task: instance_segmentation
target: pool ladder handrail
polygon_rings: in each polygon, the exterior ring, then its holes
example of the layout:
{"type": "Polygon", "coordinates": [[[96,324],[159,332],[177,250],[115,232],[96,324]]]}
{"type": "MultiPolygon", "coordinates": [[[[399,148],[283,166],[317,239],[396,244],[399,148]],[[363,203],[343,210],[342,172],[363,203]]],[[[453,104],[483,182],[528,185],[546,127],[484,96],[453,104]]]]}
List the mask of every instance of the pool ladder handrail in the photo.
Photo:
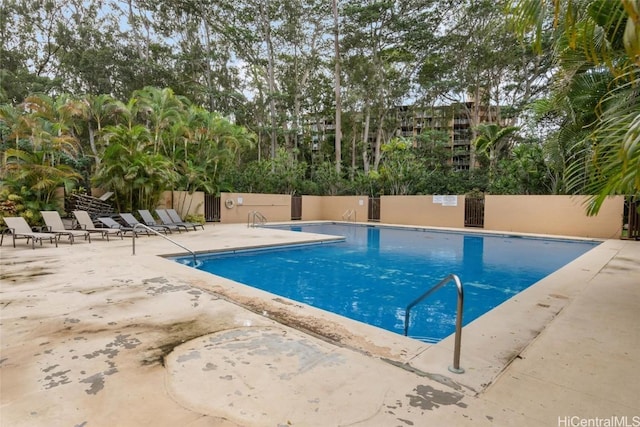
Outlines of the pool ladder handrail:
{"type": "Polygon", "coordinates": [[[350,219],[353,215],[353,221],[354,223],[358,221],[356,221],[356,215],[357,217],[356,211],[353,209],[349,209],[343,213],[342,218],[342,219],[346,221],[350,219]]]}
{"type": "Polygon", "coordinates": [[[464,299],[464,292],[462,283],[457,275],[453,274],[450,274],[411,303],[407,307],[405,311],[404,331],[404,335],[408,336],[410,309],[419,303],[445,285],[451,281],[454,281],[456,286],[458,295],[457,302],[457,310],[455,336],[455,340],[453,365],[448,367],[449,371],[458,374],[464,373],[464,369],[460,367],[460,352],[461,342],[462,318],[464,299]]]}
{"type": "Polygon", "coordinates": [[[255,227],[257,222],[261,225],[262,225],[266,224],[267,220],[267,218],[258,211],[253,210],[255,211],[250,211],[248,214],[247,227],[255,227]]]}
{"type": "Polygon", "coordinates": [[[151,228],[146,225],[141,223],[136,223],[132,229],[133,230],[132,237],[132,251],[133,251],[132,255],[135,255],[135,242],[137,233],[136,232],[136,228],[143,228],[149,232],[149,231],[165,239],[187,251],[193,256],[193,266],[196,267],[196,253],[188,248],[172,239],[161,233],[151,228]]]}

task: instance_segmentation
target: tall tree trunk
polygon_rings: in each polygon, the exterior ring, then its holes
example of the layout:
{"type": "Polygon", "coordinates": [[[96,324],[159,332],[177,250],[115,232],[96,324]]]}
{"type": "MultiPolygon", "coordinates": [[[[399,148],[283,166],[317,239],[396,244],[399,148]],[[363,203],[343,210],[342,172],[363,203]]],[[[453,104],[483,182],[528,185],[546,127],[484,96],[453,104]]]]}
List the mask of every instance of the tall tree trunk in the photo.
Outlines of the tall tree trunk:
{"type": "Polygon", "coordinates": [[[383,123],[384,115],[379,116],[379,122],[376,134],[376,138],[374,154],[374,163],[373,168],[376,172],[379,166],[380,160],[381,149],[383,132],[383,123]]]}
{"type": "Polygon", "coordinates": [[[271,158],[275,160],[276,154],[277,135],[276,132],[277,123],[276,116],[275,93],[274,58],[273,44],[271,36],[271,29],[269,17],[269,0],[266,0],[266,8],[265,3],[261,3],[262,14],[263,33],[267,47],[268,61],[268,79],[269,101],[271,129],[271,145],[270,150],[271,158]]]}
{"type": "MultiPolygon", "coordinates": [[[[479,84],[476,84],[474,95],[472,114],[471,127],[470,125],[471,133],[471,141],[475,140],[477,136],[477,132],[476,130],[480,120],[479,118],[480,102],[480,89],[479,84]]],[[[470,154],[469,167],[470,170],[475,169],[476,157],[475,149],[474,144],[470,144],[469,150],[470,154]]]]}
{"type": "Polygon", "coordinates": [[[96,166],[99,166],[101,158],[98,154],[97,148],[95,142],[95,132],[92,125],[90,121],[88,121],[89,140],[92,153],[95,159],[96,166]]]}
{"type": "Polygon", "coordinates": [[[370,116],[370,111],[367,105],[365,108],[365,124],[363,132],[363,149],[362,153],[363,159],[363,168],[366,175],[369,172],[370,166],[370,161],[368,153],[369,141],[370,116]]]}
{"type": "Polygon", "coordinates": [[[205,48],[207,53],[206,63],[206,67],[204,72],[205,76],[205,80],[207,85],[207,94],[209,109],[210,112],[215,111],[215,102],[213,92],[213,79],[211,65],[211,52],[212,52],[209,26],[206,19],[202,19],[202,23],[204,32],[204,40],[206,44],[205,48]]]}
{"type": "Polygon", "coordinates": [[[351,161],[350,176],[350,180],[353,181],[355,177],[356,163],[356,157],[357,149],[356,151],[357,134],[356,123],[357,122],[353,121],[353,125],[351,143],[351,161]]]}
{"type": "Polygon", "coordinates": [[[341,171],[341,142],[342,138],[341,121],[341,93],[340,70],[339,32],[339,22],[338,15],[337,0],[333,0],[334,30],[335,67],[334,78],[335,76],[335,100],[336,104],[335,119],[335,164],[336,170],[339,174],[341,171]]]}

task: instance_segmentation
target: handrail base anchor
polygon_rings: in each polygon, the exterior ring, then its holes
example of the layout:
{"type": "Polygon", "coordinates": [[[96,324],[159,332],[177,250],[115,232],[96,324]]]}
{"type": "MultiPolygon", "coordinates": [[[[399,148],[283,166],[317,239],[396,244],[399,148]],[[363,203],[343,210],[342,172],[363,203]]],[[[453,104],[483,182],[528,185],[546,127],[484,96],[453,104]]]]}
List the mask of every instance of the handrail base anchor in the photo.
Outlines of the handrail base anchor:
{"type": "Polygon", "coordinates": [[[462,368],[455,368],[454,366],[450,365],[449,367],[448,365],[448,370],[453,373],[457,374],[461,374],[465,372],[466,371],[462,368]]]}

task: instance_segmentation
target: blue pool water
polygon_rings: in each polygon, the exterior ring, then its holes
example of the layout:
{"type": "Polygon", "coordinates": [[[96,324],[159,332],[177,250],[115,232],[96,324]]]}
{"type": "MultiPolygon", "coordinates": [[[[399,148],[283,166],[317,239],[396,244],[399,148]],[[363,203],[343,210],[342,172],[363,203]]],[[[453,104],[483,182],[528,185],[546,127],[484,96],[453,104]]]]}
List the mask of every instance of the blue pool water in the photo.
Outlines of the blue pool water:
{"type": "MultiPolygon", "coordinates": [[[[449,274],[457,274],[463,283],[465,292],[464,325],[470,322],[596,246],[599,242],[541,239],[380,227],[324,223],[287,226],[289,230],[345,236],[346,240],[342,242],[278,248],[229,254],[215,254],[199,257],[199,269],[397,333],[403,334],[405,308],[412,301],[449,274]]],[[[408,335],[429,342],[436,342],[454,332],[457,292],[452,282],[412,309],[408,335]]],[[[189,263],[189,258],[181,258],[180,262],[189,263]]]]}

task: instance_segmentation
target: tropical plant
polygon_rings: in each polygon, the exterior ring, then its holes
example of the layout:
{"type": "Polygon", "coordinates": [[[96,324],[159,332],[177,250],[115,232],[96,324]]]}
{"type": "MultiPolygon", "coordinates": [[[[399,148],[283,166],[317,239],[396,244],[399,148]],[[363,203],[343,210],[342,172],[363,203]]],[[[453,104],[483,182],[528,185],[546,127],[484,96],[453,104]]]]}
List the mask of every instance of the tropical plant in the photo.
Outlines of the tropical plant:
{"type": "Polygon", "coordinates": [[[418,182],[422,179],[424,168],[423,164],[418,159],[412,149],[412,142],[399,138],[394,138],[389,143],[382,146],[383,156],[380,171],[380,178],[386,193],[393,195],[403,195],[414,194],[418,182]]]}
{"type": "Polygon", "coordinates": [[[513,142],[512,135],[520,128],[516,126],[507,126],[503,127],[495,123],[489,123],[487,124],[480,124],[477,128],[475,140],[472,142],[476,149],[477,153],[487,155],[489,159],[489,166],[490,174],[494,174],[498,161],[502,158],[507,157],[510,153],[513,142]]]}
{"type": "Polygon", "coordinates": [[[172,163],[160,154],[154,154],[150,148],[153,144],[150,133],[147,128],[141,125],[135,125],[130,129],[122,125],[105,127],[105,137],[108,143],[101,162],[93,178],[93,184],[115,192],[117,208],[121,211],[130,211],[136,208],[152,208],[156,206],[163,191],[171,187],[176,178],[172,163]]]}
{"type": "Polygon", "coordinates": [[[640,94],[640,4],[635,0],[610,1],[606,0],[512,0],[510,10],[515,23],[524,36],[538,43],[545,31],[553,31],[555,61],[558,67],[552,99],[560,106],[555,112],[559,117],[559,141],[567,141],[572,152],[580,154],[568,165],[567,186],[571,192],[586,192],[591,195],[587,209],[589,214],[596,214],[608,196],[614,194],[640,195],[640,116],[638,105],[640,94]]]}

